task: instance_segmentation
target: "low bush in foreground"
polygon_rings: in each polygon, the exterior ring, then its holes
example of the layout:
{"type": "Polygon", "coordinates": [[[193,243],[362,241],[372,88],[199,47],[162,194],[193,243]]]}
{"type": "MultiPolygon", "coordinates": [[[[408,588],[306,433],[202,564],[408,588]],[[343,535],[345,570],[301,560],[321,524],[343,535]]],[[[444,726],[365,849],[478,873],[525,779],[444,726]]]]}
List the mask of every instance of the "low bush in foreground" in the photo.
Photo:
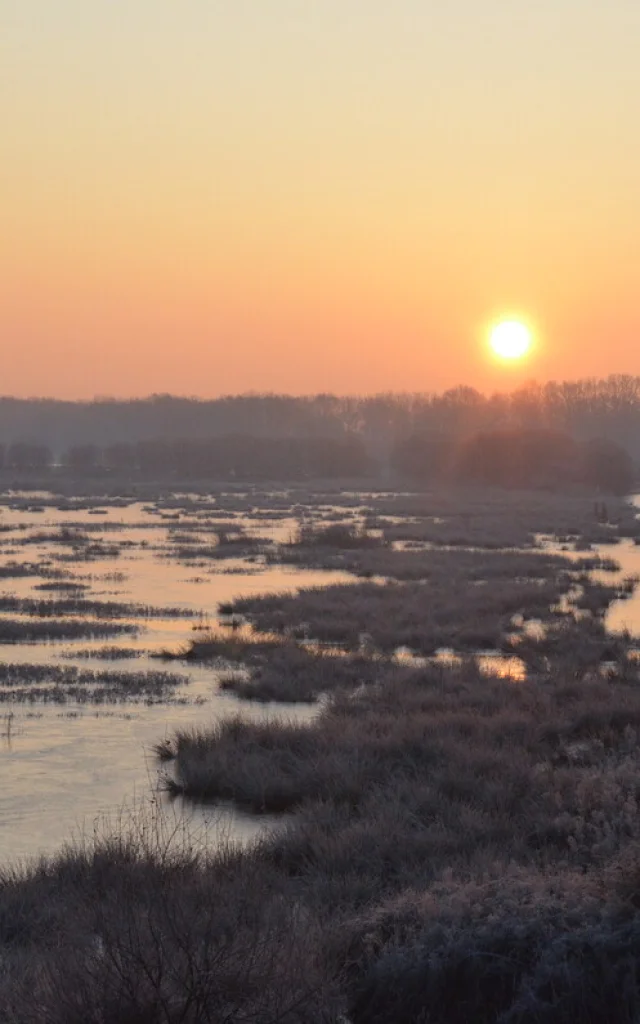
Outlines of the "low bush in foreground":
{"type": "MultiPolygon", "coordinates": [[[[352,1024],[412,1024],[421,1020],[440,1024],[497,1024],[566,1024],[570,1021],[611,1024],[631,1024],[637,1020],[640,1006],[637,964],[640,957],[640,915],[617,892],[570,873],[554,878],[511,872],[500,882],[435,887],[431,894],[408,893],[359,921],[360,930],[369,925],[367,943],[382,942],[386,948],[355,984],[350,1010],[352,1024]],[[601,902],[605,892],[611,902],[601,902]]],[[[363,951],[350,948],[351,957],[363,951]]]]}
{"type": "Polygon", "coordinates": [[[332,968],[324,963],[320,929],[302,906],[286,898],[282,877],[254,856],[230,849],[208,857],[186,834],[167,846],[167,836],[136,825],[133,832],[65,851],[57,859],[34,866],[25,873],[6,871],[0,876],[0,1020],[9,1024],[176,1024],[200,1024],[237,1021],[291,1024],[338,1022],[339,995],[332,968]]]}
{"type": "Polygon", "coordinates": [[[0,1020],[13,1024],[75,1024],[241,1022],[309,1024],[461,1024],[470,1020],[496,1024],[635,1024],[640,1013],[640,824],[636,807],[640,798],[640,689],[637,682],[575,681],[554,677],[518,684],[479,676],[471,664],[456,672],[417,671],[400,677],[387,666],[377,684],[355,697],[337,696],[309,726],[234,721],[194,734],[182,734],[162,749],[181,791],[292,811],[279,831],[243,849],[224,845],[209,850],[188,835],[166,838],[161,821],[150,828],[139,818],[101,839],[20,871],[0,873],[0,1020]]]}

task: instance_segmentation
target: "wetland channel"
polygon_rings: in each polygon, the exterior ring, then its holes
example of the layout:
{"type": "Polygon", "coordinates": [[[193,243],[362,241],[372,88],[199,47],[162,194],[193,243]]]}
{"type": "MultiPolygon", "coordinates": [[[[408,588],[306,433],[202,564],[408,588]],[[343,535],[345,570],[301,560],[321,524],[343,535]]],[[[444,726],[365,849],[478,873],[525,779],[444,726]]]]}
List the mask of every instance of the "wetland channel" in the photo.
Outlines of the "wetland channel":
{"type": "MultiPolygon", "coordinates": [[[[51,494],[13,494],[0,498],[0,694],[0,861],[15,861],[56,850],[73,835],[87,834],[153,795],[167,811],[237,839],[249,839],[279,819],[251,815],[229,806],[201,807],[169,801],[158,793],[159,768],[152,747],[171,732],[231,717],[312,721],[319,704],[242,701],[218,685],[228,666],[190,660],[160,661],[160,652],[184,650],[208,629],[233,633],[233,624],[218,611],[240,597],[362,582],[352,571],[280,563],[264,555],[290,539],[304,514],[315,521],[361,523],[371,495],[345,495],[349,502],[303,508],[283,495],[267,507],[227,508],[218,496],[173,498],[171,502],[109,501],[61,501],[57,506],[51,494]],[[231,546],[224,558],[210,557],[213,541],[231,546]]],[[[588,555],[614,558],[620,567],[613,579],[640,575],[640,549],[630,538],[613,546],[593,546],[588,555]]],[[[606,613],[607,629],[640,634],[640,593],[613,602],[606,613]]],[[[490,652],[482,657],[485,670],[518,675],[517,659],[490,652]]],[[[561,544],[547,541],[541,550],[561,552],[561,544]]],[[[611,584],[612,573],[592,574],[611,584]]]]}

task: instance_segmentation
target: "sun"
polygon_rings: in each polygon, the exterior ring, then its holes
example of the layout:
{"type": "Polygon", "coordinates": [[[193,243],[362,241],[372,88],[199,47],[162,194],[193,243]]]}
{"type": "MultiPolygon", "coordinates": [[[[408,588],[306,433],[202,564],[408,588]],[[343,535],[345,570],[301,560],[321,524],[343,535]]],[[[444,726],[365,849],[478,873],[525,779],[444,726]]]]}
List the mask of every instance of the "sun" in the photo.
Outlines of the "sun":
{"type": "Polygon", "coordinates": [[[493,353],[503,360],[514,361],[520,360],[529,353],[533,343],[533,335],[531,329],[522,321],[514,319],[503,319],[494,324],[491,328],[489,334],[489,343],[493,353]]]}

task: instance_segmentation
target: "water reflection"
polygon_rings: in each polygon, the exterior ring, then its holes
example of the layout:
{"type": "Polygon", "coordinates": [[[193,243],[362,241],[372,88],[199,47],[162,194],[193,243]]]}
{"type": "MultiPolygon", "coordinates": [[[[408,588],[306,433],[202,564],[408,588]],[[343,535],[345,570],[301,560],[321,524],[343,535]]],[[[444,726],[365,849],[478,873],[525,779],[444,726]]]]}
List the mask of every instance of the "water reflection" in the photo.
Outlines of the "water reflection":
{"type": "MultiPolygon", "coordinates": [[[[81,599],[175,606],[193,613],[194,619],[165,617],[132,619],[140,631],[134,636],[113,636],[103,643],[84,637],[73,641],[0,645],[1,660],[18,665],[75,665],[80,669],[150,672],[162,667],[152,656],[163,648],[180,649],[200,634],[195,627],[218,624],[217,607],[240,595],[271,591],[293,592],[301,587],[353,581],[349,573],[252,564],[242,559],[202,564],[198,569],[168,556],[168,527],[158,523],[158,509],[138,502],[116,507],[51,509],[0,508],[0,525],[12,528],[0,552],[0,570],[12,561],[34,565],[34,574],[1,579],[0,594],[44,601],[74,596],[49,589],[49,581],[81,585],[81,599]],[[73,545],[73,531],[85,531],[115,547],[113,552],[87,561],[73,545]],[[91,648],[111,647],[109,660],[89,656],[91,648]],[[62,543],[59,538],[62,529],[68,530],[62,543]],[[47,590],[39,589],[48,576],[47,590]],[[105,534],[96,527],[109,526],[105,534]]],[[[171,704],[95,706],[70,702],[62,706],[17,704],[0,717],[0,860],[13,859],[57,849],[72,834],[92,830],[95,821],[151,791],[156,781],[156,762],[149,752],[153,744],[175,728],[197,727],[224,716],[309,720],[318,710],[305,704],[257,706],[218,690],[219,670],[206,665],[180,662],[177,669],[188,676],[188,685],[177,687],[171,704]]],[[[193,820],[214,820],[236,836],[249,838],[265,825],[231,808],[216,810],[189,807],[193,820]]],[[[285,540],[295,520],[286,516],[267,524],[238,516],[242,528],[285,540]]],[[[0,614],[0,618],[21,619],[27,616],[0,614]]]]}
{"type": "MultiPolygon", "coordinates": [[[[260,536],[276,542],[289,540],[306,508],[292,509],[283,493],[281,511],[253,509],[250,513],[217,506],[211,499],[190,497],[194,507],[179,508],[128,501],[84,508],[65,501],[59,510],[45,504],[50,494],[12,495],[17,507],[0,506],[0,570],[7,570],[10,562],[34,564],[34,574],[1,579],[0,593],[44,600],[65,594],[40,589],[43,583],[78,584],[85,599],[179,606],[195,618],[141,618],[133,620],[140,630],[136,636],[116,636],[101,644],[83,638],[74,641],[3,645],[0,650],[3,661],[18,664],[74,664],[82,668],[105,669],[104,659],[84,655],[89,647],[122,648],[122,659],[113,654],[108,667],[124,671],[153,671],[159,666],[152,656],[162,649],[183,647],[204,628],[225,624],[217,615],[218,605],[232,602],[235,596],[354,581],[348,573],[271,565],[240,558],[223,560],[169,557],[173,546],[172,531],[189,529],[191,537],[207,537],[224,522],[232,521],[250,536],[260,536]],[[82,533],[102,543],[86,558],[88,545],[77,540],[82,533]],[[23,497],[31,501],[31,510],[18,506],[23,497]]],[[[218,689],[219,671],[210,665],[180,663],[179,670],[190,678],[178,694],[186,703],[97,707],[69,703],[63,707],[18,705],[0,715],[0,861],[56,850],[72,832],[90,834],[96,823],[147,796],[157,783],[157,765],[149,752],[154,744],[176,728],[198,727],[225,716],[270,717],[310,721],[319,709],[305,704],[264,706],[241,701],[218,689]]],[[[232,808],[200,808],[177,803],[170,812],[240,838],[250,838],[266,824],[232,808]]],[[[480,672],[520,682],[527,678],[524,663],[516,657],[485,651],[475,654],[480,672]]],[[[615,631],[626,629],[640,637],[640,591],[625,601],[614,602],[606,616],[607,627],[615,631]]],[[[594,573],[607,584],[640,572],[640,547],[624,540],[612,551],[621,568],[617,574],[594,573]]],[[[454,667],[460,662],[456,652],[441,650],[430,662],[402,649],[395,655],[400,662],[454,667]]],[[[545,630],[543,624],[524,620],[513,625],[522,634],[534,636],[545,630]]],[[[325,506],[327,517],[362,515],[358,510],[325,506]]],[[[611,557],[611,547],[589,552],[611,557]]],[[[576,552],[562,551],[570,559],[584,557],[576,552]]]]}
{"type": "Polygon", "coordinates": [[[465,662],[465,657],[474,661],[483,675],[523,682],[527,678],[526,664],[519,658],[512,655],[506,655],[496,651],[478,651],[471,655],[464,656],[449,648],[440,648],[433,656],[419,656],[408,648],[404,647],[396,649],[395,658],[401,664],[418,667],[438,666],[447,670],[453,670],[458,668],[465,662]]]}

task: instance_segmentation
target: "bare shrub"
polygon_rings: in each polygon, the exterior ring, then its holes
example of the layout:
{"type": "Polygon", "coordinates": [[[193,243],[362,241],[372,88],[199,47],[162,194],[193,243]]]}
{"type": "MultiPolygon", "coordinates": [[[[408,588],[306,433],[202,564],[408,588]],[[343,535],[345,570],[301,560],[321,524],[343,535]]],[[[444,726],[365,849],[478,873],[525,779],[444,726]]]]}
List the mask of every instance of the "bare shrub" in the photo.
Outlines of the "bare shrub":
{"type": "Polygon", "coordinates": [[[246,1021],[328,1024],[336,1020],[339,1003],[335,983],[323,959],[320,930],[301,905],[283,898],[281,878],[254,857],[230,849],[211,858],[186,835],[176,837],[136,827],[133,831],[66,851],[56,860],[0,880],[0,1002],[7,1019],[32,1024],[46,1019],[54,1024],[122,1024],[246,1021]]]}

